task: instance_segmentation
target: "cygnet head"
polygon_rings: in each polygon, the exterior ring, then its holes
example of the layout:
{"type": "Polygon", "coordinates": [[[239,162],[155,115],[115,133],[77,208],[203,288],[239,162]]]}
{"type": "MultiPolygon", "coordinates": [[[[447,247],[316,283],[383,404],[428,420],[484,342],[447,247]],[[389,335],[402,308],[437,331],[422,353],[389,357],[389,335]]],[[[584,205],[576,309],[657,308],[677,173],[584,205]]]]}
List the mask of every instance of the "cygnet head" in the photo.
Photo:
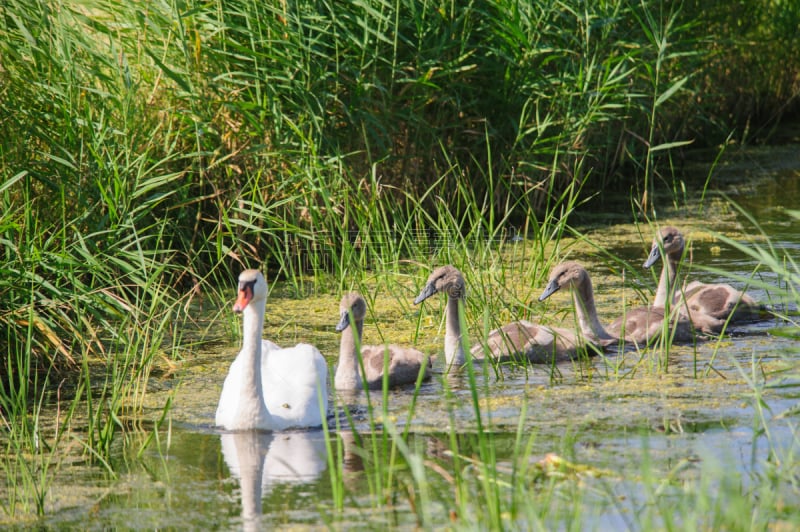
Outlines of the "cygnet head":
{"type": "Polygon", "coordinates": [[[238,295],[233,307],[233,311],[238,313],[243,312],[248,305],[254,302],[265,301],[267,296],[267,284],[265,279],[260,271],[253,269],[246,269],[240,275],[238,281],[238,295]]]}
{"type": "Polygon", "coordinates": [[[684,250],[685,243],[681,233],[676,227],[668,226],[661,229],[658,236],[654,239],[649,257],[642,266],[645,268],[649,268],[654,265],[663,254],[673,260],[680,260],[684,250]]]}
{"type": "Polygon", "coordinates": [[[336,332],[341,332],[351,325],[351,315],[353,322],[363,321],[366,314],[367,308],[366,302],[360,294],[354,292],[344,295],[340,303],[340,320],[336,327],[336,332]]]}
{"type": "Polygon", "coordinates": [[[560,289],[578,287],[585,283],[588,278],[588,274],[583,266],[576,262],[572,261],[567,261],[556,266],[551,272],[546,288],[539,298],[539,301],[543,301],[560,289]]]}
{"type": "Polygon", "coordinates": [[[438,268],[431,273],[425,285],[413,303],[418,304],[437,293],[442,292],[446,293],[450,298],[461,298],[465,296],[465,283],[461,272],[452,265],[447,265],[438,268]]]}

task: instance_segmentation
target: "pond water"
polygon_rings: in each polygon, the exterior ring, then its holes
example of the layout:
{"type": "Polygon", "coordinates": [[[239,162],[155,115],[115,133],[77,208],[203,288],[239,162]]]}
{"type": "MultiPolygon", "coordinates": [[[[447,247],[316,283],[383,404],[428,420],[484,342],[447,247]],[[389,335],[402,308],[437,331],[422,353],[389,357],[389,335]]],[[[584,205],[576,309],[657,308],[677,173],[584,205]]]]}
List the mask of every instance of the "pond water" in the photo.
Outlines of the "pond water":
{"type": "MultiPolygon", "coordinates": [[[[424,458],[432,491],[450,492],[454,445],[463,457],[482,456],[474,406],[477,399],[485,432],[491,434],[497,469],[512,468],[521,439],[535,465],[551,452],[596,473],[593,478],[613,477],[597,505],[587,504],[582,519],[588,529],[634,528],[630,517],[646,498],[638,481],[643,460],[687,479],[698,478],[709,463],[740,471],[743,483],[766,462],[767,442],[788,447],[797,439],[791,421],[796,415],[800,385],[797,381],[798,342],[792,337],[773,334],[783,324],[775,319],[736,327],[723,339],[672,348],[667,371],[660,371],[650,356],[633,351],[563,366],[552,372],[544,368],[503,368],[500,374],[476,366],[478,397],[473,396],[466,374],[444,378],[438,373],[415,394],[412,389],[392,390],[385,405],[379,391],[370,395],[375,417],[371,418],[364,393],[336,398],[329,421],[333,435],[330,449],[322,430],[264,434],[224,434],[213,427],[214,412],[226,370],[238,348],[232,344],[193,354],[191,360],[147,401],[157,413],[168,394],[174,402],[167,423],[155,442],[143,445],[149,431],[132,430],[119,438],[112,465],[117,477],[83,465],[63,466],[50,490],[47,515],[35,524],[55,528],[187,528],[210,529],[347,526],[363,528],[414,527],[417,522],[408,493],[384,493],[377,484],[376,461],[389,460],[388,432],[408,429],[408,451],[424,458]],[[784,386],[762,387],[769,434],[761,430],[759,408],[747,379],[784,386]]],[[[775,247],[794,253],[800,245],[800,223],[785,211],[800,204],[800,159],[796,149],[749,150],[746,157],[718,168],[728,196],[754,217],[775,247]]],[[[713,231],[739,238],[764,238],[726,200],[714,199],[701,217],[693,205],[672,206],[660,222],[678,225],[693,239],[693,262],[748,277],[758,268],[755,260],[714,238],[713,231]]],[[[290,344],[292,334],[314,341],[334,364],[339,340],[333,329],[338,297],[324,295],[311,302],[271,297],[268,321],[283,335],[279,343],[290,344]],[[308,332],[287,331],[282,325],[316,311],[330,313],[332,326],[308,332]]],[[[584,231],[611,254],[638,268],[652,236],[640,233],[642,225],[595,223],[587,216],[584,231]]],[[[601,313],[611,317],[620,299],[618,274],[595,248],[576,245],[571,254],[591,269],[601,313]]],[[[384,319],[384,332],[392,330],[391,322],[421,311],[434,317],[444,309],[441,301],[432,300],[422,309],[406,306],[384,319]]],[[[434,352],[442,340],[437,319],[424,320],[420,343],[434,352]]],[[[451,526],[452,508],[438,507],[431,520],[440,527],[451,526]]],[[[759,286],[749,290],[758,300],[779,303],[769,291],[759,286]]],[[[551,312],[566,305],[567,295],[561,295],[540,311],[551,312]]],[[[760,280],[778,283],[772,272],[759,270],[760,280]]],[[[642,283],[654,283],[648,272],[636,272],[642,283]]],[[[731,281],[720,275],[703,274],[709,280],[731,281]]],[[[392,341],[407,343],[408,338],[389,336],[392,341]]],[[[636,298],[635,289],[625,293],[629,301],[636,298]]],[[[411,475],[407,466],[397,474],[411,475]]]]}

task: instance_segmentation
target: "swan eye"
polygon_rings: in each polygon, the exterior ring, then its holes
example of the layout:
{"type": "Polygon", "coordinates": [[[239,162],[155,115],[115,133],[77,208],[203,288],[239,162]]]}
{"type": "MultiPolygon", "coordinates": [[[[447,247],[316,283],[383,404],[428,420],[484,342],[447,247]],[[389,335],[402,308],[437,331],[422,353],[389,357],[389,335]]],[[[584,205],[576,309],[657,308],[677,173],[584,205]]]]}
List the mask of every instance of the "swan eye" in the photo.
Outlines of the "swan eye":
{"type": "Polygon", "coordinates": [[[253,294],[256,281],[252,280],[253,281],[248,281],[240,282],[239,289],[244,291],[248,291],[251,296],[253,294]]]}

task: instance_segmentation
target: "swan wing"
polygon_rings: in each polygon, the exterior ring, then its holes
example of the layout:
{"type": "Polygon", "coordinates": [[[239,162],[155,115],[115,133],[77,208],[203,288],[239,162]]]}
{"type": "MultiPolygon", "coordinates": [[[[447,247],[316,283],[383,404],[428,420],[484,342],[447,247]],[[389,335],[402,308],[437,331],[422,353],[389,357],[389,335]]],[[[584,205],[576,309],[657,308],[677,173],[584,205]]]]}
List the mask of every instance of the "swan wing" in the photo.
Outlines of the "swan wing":
{"type": "Polygon", "coordinates": [[[550,362],[553,358],[557,335],[550,328],[532,323],[526,320],[520,320],[505,325],[500,328],[492,330],[488,335],[485,346],[479,343],[471,347],[471,352],[476,359],[484,358],[485,354],[499,361],[504,361],[513,359],[526,358],[532,362],[550,362]]]}
{"type": "Polygon", "coordinates": [[[535,329],[535,334],[530,337],[524,348],[527,359],[534,363],[549,363],[566,361],[574,358],[584,351],[590,355],[595,354],[600,351],[595,345],[573,330],[560,327],[551,327],[531,324],[525,321],[528,325],[527,330],[531,331],[535,329]]]}
{"type": "MultiPolygon", "coordinates": [[[[396,386],[406,384],[415,383],[421,370],[430,366],[430,361],[426,355],[417,349],[391,344],[387,346],[363,346],[361,352],[367,379],[367,383],[370,389],[382,388],[384,369],[384,359],[387,349],[389,358],[388,363],[389,386],[396,386]]],[[[430,374],[426,372],[424,379],[429,378],[430,374]]]]}
{"type": "Polygon", "coordinates": [[[269,353],[267,352],[275,350],[279,350],[282,348],[281,347],[274,343],[268,340],[264,339],[262,339],[262,358],[264,353],[269,353]]]}
{"type": "Polygon", "coordinates": [[[644,345],[661,333],[661,325],[664,319],[664,314],[663,309],[642,307],[637,307],[626,311],[624,315],[614,321],[607,329],[608,333],[613,336],[619,338],[624,337],[625,341],[639,345],[644,345]]]}
{"type": "MultiPolygon", "coordinates": [[[[627,311],[625,315],[614,321],[608,328],[609,334],[615,337],[622,337],[623,333],[626,342],[644,346],[660,336],[663,331],[663,325],[665,317],[664,309],[659,307],[637,307],[627,311]]],[[[683,315],[678,313],[670,319],[668,333],[673,341],[683,342],[691,340],[694,336],[691,322],[683,315]]]]}
{"type": "Polygon", "coordinates": [[[262,379],[265,403],[274,421],[276,430],[291,428],[321,426],[327,414],[328,397],[327,388],[327,364],[317,348],[308,344],[299,344],[293,347],[273,349],[262,354],[262,379]]]}
{"type": "Polygon", "coordinates": [[[719,284],[715,285],[707,285],[698,290],[688,297],[687,301],[690,311],[695,312],[700,312],[718,319],[725,320],[733,311],[743,294],[729,285],[725,284],[719,284]]]}

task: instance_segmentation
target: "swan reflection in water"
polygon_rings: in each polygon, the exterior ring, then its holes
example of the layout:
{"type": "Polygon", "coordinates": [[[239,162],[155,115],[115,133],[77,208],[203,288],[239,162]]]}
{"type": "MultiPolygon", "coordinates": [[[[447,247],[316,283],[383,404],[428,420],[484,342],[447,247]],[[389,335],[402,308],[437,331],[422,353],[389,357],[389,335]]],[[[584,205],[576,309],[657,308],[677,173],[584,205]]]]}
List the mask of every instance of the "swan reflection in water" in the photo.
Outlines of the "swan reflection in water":
{"type": "Polygon", "coordinates": [[[246,524],[257,525],[256,518],[262,514],[261,498],[273,485],[289,483],[305,483],[315,481],[327,467],[326,449],[323,431],[262,432],[256,431],[241,431],[221,434],[221,446],[223,456],[232,476],[239,480],[241,490],[242,518],[246,524]]]}

